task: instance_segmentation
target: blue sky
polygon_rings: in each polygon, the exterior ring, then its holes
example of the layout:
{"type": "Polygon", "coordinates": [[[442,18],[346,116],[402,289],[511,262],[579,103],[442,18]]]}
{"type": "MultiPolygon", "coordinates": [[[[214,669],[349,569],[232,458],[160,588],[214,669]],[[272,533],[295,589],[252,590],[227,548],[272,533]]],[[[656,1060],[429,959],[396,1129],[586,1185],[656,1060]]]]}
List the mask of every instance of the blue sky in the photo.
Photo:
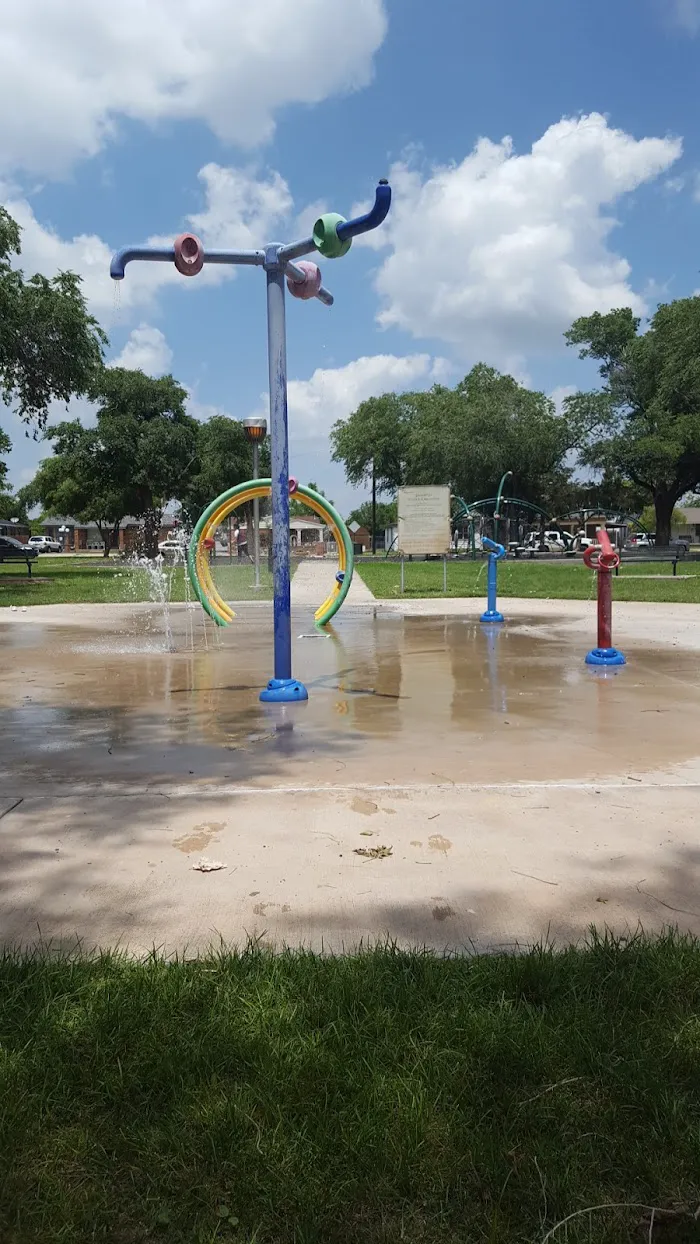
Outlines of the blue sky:
{"type": "MultiPolygon", "coordinates": [[[[81,272],[91,307],[110,333],[110,357],[151,372],[170,370],[189,389],[191,411],[202,419],[219,409],[237,417],[264,412],[266,381],[264,281],[261,273],[209,271],[189,282],[161,265],[130,267],[116,297],[106,269],[112,249],[193,229],[211,246],[246,246],[303,235],[319,210],[349,211],[370,197],[377,177],[389,174],[396,192],[388,224],[342,260],[320,264],[336,305],[289,302],[290,444],[293,473],[319,483],[347,512],[356,497],[329,458],[327,433],[331,424],[373,393],[457,379],[483,358],[557,397],[595,378],[562,343],[562,332],[576,315],[631,304],[644,316],[661,300],[691,294],[700,284],[700,124],[697,107],[700,0],[366,0],[334,0],[332,27],[324,0],[125,0],[9,0],[0,37],[0,192],[23,227],[26,270],[81,272]]],[[[10,476],[15,487],[25,482],[48,447],[28,440],[12,411],[0,411],[0,422],[14,442],[10,476]]]]}

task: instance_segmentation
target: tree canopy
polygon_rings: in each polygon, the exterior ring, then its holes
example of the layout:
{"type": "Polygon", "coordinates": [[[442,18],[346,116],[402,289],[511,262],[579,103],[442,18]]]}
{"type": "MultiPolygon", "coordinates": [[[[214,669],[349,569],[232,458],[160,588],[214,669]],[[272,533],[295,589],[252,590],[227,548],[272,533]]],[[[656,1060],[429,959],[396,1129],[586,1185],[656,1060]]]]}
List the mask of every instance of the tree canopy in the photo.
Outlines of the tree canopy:
{"type": "Polygon", "coordinates": [[[513,471],[512,490],[525,499],[556,506],[565,495],[570,473],[565,464],[566,453],[573,443],[568,421],[557,414],[553,403],[545,394],[525,388],[511,377],[480,363],[453,389],[438,385],[426,393],[390,394],[364,402],[347,419],[336,423],[330,432],[333,458],[344,463],[347,479],[355,485],[371,481],[373,464],[378,490],[393,492],[402,484],[449,484],[453,491],[468,500],[493,495],[503,472],[513,471]]]}
{"type": "MultiPolygon", "coordinates": [[[[377,533],[383,533],[387,527],[395,525],[398,520],[398,506],[396,501],[386,502],[377,502],[376,509],[376,521],[377,533]]],[[[372,535],[373,531],[373,509],[371,501],[365,501],[352,511],[347,518],[347,523],[356,522],[363,527],[372,535]]]]}
{"type": "Polygon", "coordinates": [[[579,347],[579,357],[596,359],[604,386],[595,392],[581,392],[566,400],[566,415],[582,448],[581,457],[585,464],[622,477],[652,497],[655,510],[656,544],[663,547],[669,543],[674,504],[685,494],[700,489],[700,297],[692,297],[659,306],[645,333],[639,333],[640,322],[627,307],[578,319],[565,336],[569,345],[579,347]]]}
{"type": "MultiPolygon", "coordinates": [[[[230,488],[252,478],[252,448],[246,437],[242,423],[223,415],[218,415],[197,426],[197,458],[195,468],[182,499],[183,514],[193,525],[205,509],[216,497],[230,488]]],[[[265,478],[270,472],[270,460],[269,441],[267,437],[260,447],[260,475],[265,478]]]]}
{"type": "Polygon", "coordinates": [[[157,552],[157,536],[165,503],[184,496],[198,468],[198,430],[202,427],[185,412],[186,391],[170,376],[154,379],[141,372],[109,367],[93,378],[89,394],[98,408],[95,428],[85,428],[78,419],[48,429],[45,436],[53,442],[54,456],[43,461],[26,495],[32,500],[56,512],[97,523],[107,551],[109,547],[108,528],[115,529],[127,513],[144,519],[145,551],[151,557],[157,552]]]}
{"type": "Polygon", "coordinates": [[[51,279],[37,273],[28,278],[12,263],[21,253],[20,228],[4,208],[0,207],[0,396],[7,405],[15,407],[21,419],[41,429],[45,426],[51,401],[58,400],[67,403],[71,397],[87,393],[101,364],[103,347],[108,340],[97,320],[88,314],[78,275],[63,271],[51,279]]]}

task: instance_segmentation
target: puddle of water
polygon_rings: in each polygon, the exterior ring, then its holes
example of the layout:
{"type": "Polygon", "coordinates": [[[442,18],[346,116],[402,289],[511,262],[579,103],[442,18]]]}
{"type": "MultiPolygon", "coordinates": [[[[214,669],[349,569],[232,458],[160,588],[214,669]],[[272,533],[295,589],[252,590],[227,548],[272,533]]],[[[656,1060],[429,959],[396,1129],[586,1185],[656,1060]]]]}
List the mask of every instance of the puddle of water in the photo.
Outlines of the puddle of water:
{"type": "MultiPolygon", "coordinates": [[[[59,781],[238,782],[264,784],[423,782],[437,783],[572,779],[638,772],[694,758],[700,724],[697,661],[687,653],[635,650],[626,668],[601,678],[584,666],[585,644],[551,619],[526,618],[491,629],[461,617],[392,617],[355,614],[342,621],[324,644],[295,643],[294,670],[309,688],[309,704],[273,711],[259,703],[258,692],[272,673],[271,623],[260,611],[245,611],[221,636],[221,645],[208,642],[204,628],[192,647],[191,610],[174,605],[171,620],[174,652],[158,650],[148,614],[136,615],[119,634],[49,624],[1,627],[9,658],[0,669],[0,769],[59,781]]],[[[298,633],[310,633],[307,621],[298,633]]]]}

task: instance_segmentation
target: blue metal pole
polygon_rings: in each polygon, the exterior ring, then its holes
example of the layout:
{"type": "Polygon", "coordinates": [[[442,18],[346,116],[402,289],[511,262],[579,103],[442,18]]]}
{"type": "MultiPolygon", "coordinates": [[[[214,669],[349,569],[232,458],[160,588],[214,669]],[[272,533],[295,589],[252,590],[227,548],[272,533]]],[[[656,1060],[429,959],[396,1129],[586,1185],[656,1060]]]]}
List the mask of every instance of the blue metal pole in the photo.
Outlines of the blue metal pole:
{"type": "Polygon", "coordinates": [[[497,564],[505,555],[505,547],[483,536],[482,541],[485,548],[489,549],[487,580],[487,609],[481,616],[481,621],[494,623],[503,622],[504,618],[497,607],[497,564]]]}
{"type": "Polygon", "coordinates": [[[292,678],[289,528],[289,481],[285,299],[285,280],[284,267],[279,261],[279,246],[271,246],[266,249],[268,345],[271,463],[274,641],[274,676],[259,696],[262,701],[283,703],[309,699],[304,685],[292,678]]]}

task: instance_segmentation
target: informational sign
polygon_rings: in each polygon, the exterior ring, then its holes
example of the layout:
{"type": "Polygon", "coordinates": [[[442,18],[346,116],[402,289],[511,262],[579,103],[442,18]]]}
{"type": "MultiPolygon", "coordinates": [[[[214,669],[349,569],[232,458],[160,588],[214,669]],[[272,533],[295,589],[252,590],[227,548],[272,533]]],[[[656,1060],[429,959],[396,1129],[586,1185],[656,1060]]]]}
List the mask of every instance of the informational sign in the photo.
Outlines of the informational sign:
{"type": "Polygon", "coordinates": [[[450,490],[448,486],[408,486],[398,490],[398,551],[402,556],[443,555],[449,551],[451,539],[450,504],[450,490]]]}

